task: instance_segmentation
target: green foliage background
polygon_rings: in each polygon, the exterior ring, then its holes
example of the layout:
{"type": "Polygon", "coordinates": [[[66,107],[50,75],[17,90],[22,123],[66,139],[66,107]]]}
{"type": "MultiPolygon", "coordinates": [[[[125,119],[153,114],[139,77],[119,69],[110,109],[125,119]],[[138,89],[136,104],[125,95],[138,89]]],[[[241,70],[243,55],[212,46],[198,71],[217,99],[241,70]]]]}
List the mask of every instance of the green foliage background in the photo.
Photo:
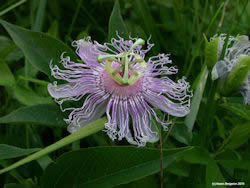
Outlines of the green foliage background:
{"type": "MultiPolygon", "coordinates": [[[[115,0],[95,0],[91,1],[83,0],[13,0],[7,1],[1,0],[0,7],[0,148],[0,165],[3,169],[23,158],[26,164],[19,167],[15,166],[9,171],[4,173],[0,169],[0,187],[8,188],[45,187],[132,187],[152,188],[161,186],[170,188],[189,187],[212,187],[212,182],[244,182],[244,187],[249,187],[250,181],[250,148],[249,144],[250,130],[250,107],[243,104],[243,98],[238,92],[226,97],[220,95],[218,81],[212,81],[204,59],[204,34],[209,38],[218,33],[226,33],[235,36],[239,34],[249,35],[250,5],[249,0],[115,0]],[[102,118],[88,126],[77,135],[69,136],[66,130],[66,125],[63,120],[67,115],[62,112],[49,95],[47,89],[47,84],[54,79],[50,76],[49,63],[52,58],[56,64],[62,52],[66,52],[73,59],[78,59],[70,46],[72,41],[78,39],[89,36],[101,43],[106,42],[115,35],[116,31],[125,38],[130,36],[146,39],[150,38],[155,45],[147,57],[161,53],[170,53],[174,64],[178,66],[179,70],[178,77],[170,77],[175,81],[184,75],[191,85],[194,92],[190,114],[184,118],[171,118],[174,122],[166,133],[158,125],[161,135],[161,143],[149,144],[142,148],[131,146],[124,140],[113,143],[101,129],[106,119],[102,118]],[[38,151],[41,155],[31,154],[38,151]],[[58,140],[62,140],[55,145],[58,140]]],[[[159,115],[163,116],[159,110],[159,115]]]]}

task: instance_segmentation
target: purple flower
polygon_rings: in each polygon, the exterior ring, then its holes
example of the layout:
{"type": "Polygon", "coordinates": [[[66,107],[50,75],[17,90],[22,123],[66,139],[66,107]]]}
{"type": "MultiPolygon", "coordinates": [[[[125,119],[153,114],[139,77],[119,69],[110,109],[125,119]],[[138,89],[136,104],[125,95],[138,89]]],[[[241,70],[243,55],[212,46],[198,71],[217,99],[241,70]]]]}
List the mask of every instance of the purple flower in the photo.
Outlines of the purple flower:
{"type": "Polygon", "coordinates": [[[50,94],[60,106],[63,111],[70,110],[71,112],[65,121],[69,124],[68,131],[72,133],[84,126],[98,119],[106,113],[108,121],[105,125],[105,130],[112,140],[126,138],[129,143],[142,146],[149,142],[154,142],[158,140],[158,133],[156,127],[153,123],[153,119],[160,124],[166,129],[171,122],[168,120],[160,120],[155,111],[155,107],[172,116],[182,117],[189,113],[190,109],[190,99],[192,94],[189,90],[190,85],[183,78],[175,82],[168,78],[167,75],[177,74],[177,70],[175,66],[170,66],[172,62],[167,54],[161,54],[149,58],[145,61],[145,54],[154,46],[147,41],[147,49],[141,49],[144,42],[142,39],[132,38],[125,40],[118,36],[118,39],[113,38],[110,43],[105,43],[102,45],[95,41],[92,42],[89,37],[74,42],[71,44],[77,48],[76,52],[81,59],[78,63],[70,60],[70,57],[66,57],[62,53],[60,62],[64,67],[63,71],[56,65],[50,64],[51,74],[57,79],[66,81],[66,84],[59,85],[55,82],[47,86],[50,94]],[[67,101],[77,101],[85,99],[81,107],[75,108],[63,108],[63,103],[67,101]]]}

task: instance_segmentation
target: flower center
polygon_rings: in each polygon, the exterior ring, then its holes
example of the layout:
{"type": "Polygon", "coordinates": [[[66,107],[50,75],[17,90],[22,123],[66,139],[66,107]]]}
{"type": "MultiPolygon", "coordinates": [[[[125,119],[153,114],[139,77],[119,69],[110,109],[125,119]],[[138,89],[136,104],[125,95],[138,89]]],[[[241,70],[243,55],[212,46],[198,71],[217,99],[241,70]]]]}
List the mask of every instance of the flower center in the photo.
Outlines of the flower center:
{"type": "Polygon", "coordinates": [[[137,63],[142,67],[140,68],[146,69],[147,67],[146,63],[143,58],[139,55],[134,53],[132,53],[132,51],[135,47],[139,45],[143,45],[145,42],[144,40],[139,38],[136,41],[129,50],[130,51],[125,51],[121,53],[114,55],[115,54],[105,55],[98,55],[97,58],[98,62],[101,62],[105,60],[105,70],[114,81],[121,85],[132,85],[136,83],[138,79],[142,76],[142,72],[135,69],[130,65],[133,65],[137,63]],[[120,64],[120,66],[116,67],[113,66],[114,62],[116,64],[120,64]]]}
{"type": "Polygon", "coordinates": [[[112,79],[106,71],[104,71],[102,75],[103,87],[104,85],[105,90],[111,94],[113,94],[117,96],[123,97],[127,97],[134,96],[143,90],[143,77],[139,78],[135,84],[131,85],[122,85],[118,83],[113,79],[112,79]]]}

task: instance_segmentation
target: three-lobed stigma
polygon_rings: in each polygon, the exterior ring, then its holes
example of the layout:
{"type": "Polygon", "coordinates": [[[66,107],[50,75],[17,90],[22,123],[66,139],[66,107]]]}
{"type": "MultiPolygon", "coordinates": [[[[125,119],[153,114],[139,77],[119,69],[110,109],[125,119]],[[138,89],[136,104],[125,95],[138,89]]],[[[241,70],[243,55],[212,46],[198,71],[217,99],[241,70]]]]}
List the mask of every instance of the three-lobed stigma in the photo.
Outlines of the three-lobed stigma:
{"type": "Polygon", "coordinates": [[[146,70],[147,66],[147,65],[143,58],[139,55],[132,52],[135,47],[139,45],[144,45],[145,41],[144,40],[139,38],[135,42],[129,50],[115,55],[114,54],[104,55],[98,55],[97,58],[98,62],[102,62],[105,61],[105,70],[114,81],[121,85],[132,85],[137,82],[138,79],[142,76],[142,72],[134,68],[130,65],[136,65],[134,64],[139,63],[140,67],[146,70]]]}

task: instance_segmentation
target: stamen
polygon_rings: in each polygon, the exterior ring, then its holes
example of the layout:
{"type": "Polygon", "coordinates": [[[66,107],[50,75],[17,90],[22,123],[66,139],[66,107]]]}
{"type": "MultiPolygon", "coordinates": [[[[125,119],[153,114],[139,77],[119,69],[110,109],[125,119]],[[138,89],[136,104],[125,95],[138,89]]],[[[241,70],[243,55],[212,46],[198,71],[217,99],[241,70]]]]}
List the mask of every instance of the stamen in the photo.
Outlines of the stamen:
{"type": "Polygon", "coordinates": [[[97,61],[100,62],[106,60],[105,69],[106,72],[108,72],[112,79],[116,81],[118,83],[122,85],[131,85],[135,83],[142,76],[141,72],[136,70],[129,66],[138,63],[139,63],[142,68],[145,69],[147,68],[146,62],[144,60],[140,55],[133,53],[132,52],[135,47],[139,45],[144,45],[145,41],[144,40],[139,38],[131,47],[129,50],[119,54],[113,55],[115,54],[103,55],[98,55],[97,57],[97,61]],[[111,66],[113,61],[118,63],[122,65],[121,66],[115,69],[111,66]],[[129,56],[133,56],[134,60],[130,62],[129,61],[129,56]],[[120,75],[119,72],[122,68],[123,72],[123,76],[120,75]],[[129,76],[129,70],[131,70],[133,74],[129,76]],[[121,61],[118,59],[119,57],[121,61]]]}
{"type": "Polygon", "coordinates": [[[146,42],[142,39],[140,38],[136,40],[136,41],[132,46],[128,52],[129,53],[131,53],[134,48],[139,45],[144,45],[145,43],[146,42]]]}

